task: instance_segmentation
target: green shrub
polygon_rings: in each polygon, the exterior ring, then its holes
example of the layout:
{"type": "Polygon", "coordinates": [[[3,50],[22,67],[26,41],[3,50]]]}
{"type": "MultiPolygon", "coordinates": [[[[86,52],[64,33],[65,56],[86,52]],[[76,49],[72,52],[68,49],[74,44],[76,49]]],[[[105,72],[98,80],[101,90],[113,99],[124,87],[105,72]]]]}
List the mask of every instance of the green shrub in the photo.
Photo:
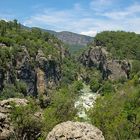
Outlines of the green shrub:
{"type": "Polygon", "coordinates": [[[13,108],[11,114],[11,118],[14,129],[14,134],[12,138],[10,139],[20,139],[25,138],[23,139],[28,139],[33,140],[31,139],[37,140],[39,138],[42,127],[43,127],[42,120],[41,118],[35,117],[35,115],[34,115],[38,108],[34,102],[32,101],[31,100],[30,104],[29,104],[25,106],[14,106],[13,104],[13,108]]]}
{"type": "Polygon", "coordinates": [[[93,92],[97,92],[100,88],[100,83],[95,79],[96,80],[92,80],[90,83],[90,88],[93,92]]]}
{"type": "Polygon", "coordinates": [[[140,72],[140,61],[138,60],[133,60],[132,65],[132,73],[135,74],[139,72],[140,72]]]}
{"type": "Polygon", "coordinates": [[[77,112],[77,111],[74,106],[75,99],[75,95],[74,91],[76,90],[66,87],[68,88],[63,88],[61,89],[57,92],[52,95],[51,100],[52,98],[50,105],[45,109],[44,114],[44,120],[43,122],[45,126],[43,128],[42,134],[44,138],[45,138],[48,132],[51,131],[54,126],[59,123],[70,120],[73,120],[77,112]]]}
{"type": "Polygon", "coordinates": [[[18,97],[23,97],[23,94],[18,91],[16,87],[12,84],[7,84],[4,88],[2,92],[1,93],[1,99],[15,98],[18,97]]]}
{"type": "Polygon", "coordinates": [[[76,81],[73,83],[73,87],[75,90],[75,92],[80,91],[83,87],[83,82],[81,81],[76,81]]]}
{"type": "Polygon", "coordinates": [[[112,81],[104,81],[103,85],[102,86],[102,94],[105,95],[103,94],[113,93],[115,89],[114,88],[113,83],[110,82],[112,81]]]}

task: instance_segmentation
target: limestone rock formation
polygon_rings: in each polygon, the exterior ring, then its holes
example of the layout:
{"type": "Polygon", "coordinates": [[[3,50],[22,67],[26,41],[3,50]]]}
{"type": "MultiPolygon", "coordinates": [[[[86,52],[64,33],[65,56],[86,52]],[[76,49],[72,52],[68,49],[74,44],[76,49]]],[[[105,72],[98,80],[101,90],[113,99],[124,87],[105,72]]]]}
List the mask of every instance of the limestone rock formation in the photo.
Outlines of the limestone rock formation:
{"type": "MultiPolygon", "coordinates": [[[[47,93],[45,92],[51,90],[54,88],[58,85],[61,79],[61,58],[62,60],[65,54],[65,50],[62,45],[63,44],[56,44],[56,46],[54,46],[58,52],[58,56],[57,61],[51,54],[47,56],[46,56],[42,50],[40,49],[39,48],[35,56],[31,56],[27,47],[25,46],[19,46],[20,51],[19,51],[14,55],[10,58],[12,59],[7,62],[5,67],[1,66],[0,67],[0,92],[3,91],[3,88],[10,84],[16,85],[16,83],[20,82],[25,84],[26,86],[25,96],[27,95],[31,95],[36,96],[39,94],[43,93],[47,93]]],[[[4,46],[8,48],[8,46],[1,44],[0,45],[0,46],[4,46]]]]}
{"type": "Polygon", "coordinates": [[[103,136],[101,131],[97,128],[96,127],[91,125],[87,123],[79,122],[74,122],[68,121],[63,123],[62,123],[55,126],[53,129],[48,135],[46,139],[47,140],[104,140],[104,136],[103,136]]]}
{"type": "Polygon", "coordinates": [[[26,99],[12,98],[8,98],[10,99],[0,101],[0,140],[4,140],[8,139],[11,135],[12,133],[13,135],[13,128],[11,122],[10,124],[10,119],[9,114],[10,116],[10,110],[12,109],[11,104],[11,103],[15,103],[15,105],[20,106],[24,106],[28,104],[28,101],[26,99]]]}
{"type": "Polygon", "coordinates": [[[98,69],[102,72],[102,75],[103,79],[109,79],[113,80],[118,79],[122,77],[130,78],[129,77],[131,67],[129,62],[125,61],[115,60],[111,59],[108,52],[102,47],[100,46],[95,46],[97,47],[92,47],[88,50],[83,53],[80,57],[79,59],[81,63],[83,63],[85,66],[90,67],[94,67],[98,69]]]}
{"type": "Polygon", "coordinates": [[[37,74],[37,89],[39,93],[44,93],[47,88],[49,89],[54,87],[58,84],[61,77],[61,73],[60,66],[52,57],[50,54],[47,59],[44,54],[41,50],[38,50],[38,53],[36,57],[36,61],[38,65],[36,70],[37,74]],[[41,87],[38,86],[42,85],[41,86],[41,87]]]}
{"type": "Polygon", "coordinates": [[[45,79],[45,75],[44,71],[43,71],[39,68],[36,70],[37,74],[37,89],[39,94],[44,94],[46,90],[46,84],[45,79]]]}

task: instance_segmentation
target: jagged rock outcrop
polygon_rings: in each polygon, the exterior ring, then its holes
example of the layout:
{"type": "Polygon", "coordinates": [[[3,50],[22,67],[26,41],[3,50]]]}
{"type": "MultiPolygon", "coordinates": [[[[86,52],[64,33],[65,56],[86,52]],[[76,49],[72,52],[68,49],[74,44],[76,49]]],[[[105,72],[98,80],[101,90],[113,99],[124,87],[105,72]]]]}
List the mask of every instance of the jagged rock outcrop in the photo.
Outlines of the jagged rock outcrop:
{"type": "Polygon", "coordinates": [[[90,124],[82,122],[73,122],[69,121],[67,122],[66,122],[56,125],[53,129],[48,135],[46,139],[47,140],[104,140],[104,136],[103,136],[101,131],[99,129],[94,126],[93,126],[90,124]]]}
{"type": "Polygon", "coordinates": [[[94,67],[98,69],[102,72],[102,78],[105,79],[113,79],[111,80],[122,78],[120,77],[124,77],[129,78],[130,72],[131,67],[129,62],[126,61],[114,60],[110,58],[109,59],[109,54],[104,48],[100,46],[95,46],[97,47],[92,47],[88,50],[83,53],[80,57],[79,59],[81,63],[83,63],[85,66],[90,67],[94,67]]]}
{"type": "Polygon", "coordinates": [[[96,47],[90,48],[90,49],[86,51],[81,55],[80,60],[85,66],[92,67],[92,66],[95,67],[99,67],[101,62],[104,63],[106,63],[106,56],[107,52],[99,46],[98,48],[98,46],[96,47]]]}
{"type": "MultiPolygon", "coordinates": [[[[56,47],[56,49],[58,52],[59,53],[55,56],[52,56],[52,54],[49,54],[47,57],[41,49],[38,49],[36,56],[30,56],[28,48],[25,46],[19,46],[20,50],[16,54],[12,56],[11,60],[7,62],[6,66],[4,69],[1,65],[0,68],[0,92],[2,91],[4,87],[8,84],[11,84],[16,85],[16,83],[20,82],[25,83],[26,87],[25,97],[27,95],[31,95],[36,96],[39,94],[47,93],[49,91],[55,88],[58,86],[61,79],[61,64],[62,60],[67,53],[66,52],[61,43],[60,44],[54,43],[54,47],[56,47]]],[[[6,45],[2,45],[5,46],[6,48],[6,45]]],[[[52,43],[53,45],[53,42],[51,42],[52,43]]]]}
{"type": "Polygon", "coordinates": [[[12,98],[8,98],[10,99],[0,101],[0,140],[6,140],[10,138],[10,137],[13,133],[14,129],[11,123],[10,118],[10,112],[12,108],[11,103],[15,103],[15,105],[20,106],[24,106],[28,104],[29,103],[26,99],[12,98]]]}
{"type": "Polygon", "coordinates": [[[29,54],[27,48],[24,46],[22,46],[22,52],[17,55],[16,66],[17,78],[18,81],[24,81],[26,83],[27,87],[27,90],[26,88],[28,95],[36,95],[37,90],[36,87],[36,74],[35,70],[32,65],[31,63],[32,63],[31,59],[32,59],[29,54]]]}
{"type": "Polygon", "coordinates": [[[38,67],[36,71],[37,73],[37,89],[39,94],[44,94],[46,92],[46,88],[45,75],[44,71],[43,71],[39,68],[38,67]]]}
{"type": "Polygon", "coordinates": [[[47,59],[44,54],[41,50],[38,50],[38,53],[36,57],[36,61],[38,65],[36,70],[37,74],[37,89],[39,93],[46,93],[44,92],[48,89],[52,89],[57,85],[58,85],[61,78],[61,72],[60,65],[56,60],[52,59],[52,57],[50,54],[47,59]]]}

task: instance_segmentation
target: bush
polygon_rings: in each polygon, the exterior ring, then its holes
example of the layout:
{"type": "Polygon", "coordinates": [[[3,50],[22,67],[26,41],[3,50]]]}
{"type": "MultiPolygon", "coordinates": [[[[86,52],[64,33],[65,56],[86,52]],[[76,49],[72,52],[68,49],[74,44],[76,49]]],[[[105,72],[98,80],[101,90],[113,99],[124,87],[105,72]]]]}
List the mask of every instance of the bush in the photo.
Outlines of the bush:
{"type": "Polygon", "coordinates": [[[83,87],[83,82],[81,81],[76,81],[73,83],[73,87],[75,90],[75,92],[80,91],[83,87]]]}
{"type": "Polygon", "coordinates": [[[92,80],[90,83],[90,88],[93,92],[97,92],[98,91],[100,87],[100,83],[95,79],[96,80],[92,80]]]}
{"type": "Polygon", "coordinates": [[[73,120],[77,112],[77,111],[74,106],[75,100],[75,96],[74,96],[75,94],[72,89],[67,87],[68,88],[63,88],[61,89],[57,92],[53,94],[51,98],[52,98],[51,103],[49,106],[49,107],[46,108],[44,112],[44,122],[45,126],[43,127],[43,131],[42,133],[44,138],[45,138],[47,133],[57,124],[65,121],[72,120],[73,120]]]}
{"type": "Polygon", "coordinates": [[[132,63],[132,72],[133,74],[137,74],[140,70],[140,61],[138,60],[134,60],[132,63]]]}
{"type": "Polygon", "coordinates": [[[102,86],[102,94],[105,95],[103,94],[113,93],[115,90],[113,85],[114,84],[110,82],[112,81],[104,81],[103,85],[102,86]]]}
{"type": "Polygon", "coordinates": [[[27,94],[27,89],[26,91],[27,87],[27,86],[25,82],[21,81],[17,82],[16,81],[16,85],[17,91],[18,91],[24,95],[25,97],[27,94]]]}
{"type": "Polygon", "coordinates": [[[23,94],[19,92],[15,86],[11,84],[7,84],[9,85],[6,85],[1,93],[1,99],[5,99],[12,98],[21,97],[19,98],[23,97],[23,94]]]}
{"type": "Polygon", "coordinates": [[[34,115],[38,108],[37,108],[36,104],[32,101],[29,105],[23,106],[13,106],[13,108],[11,114],[11,119],[13,124],[14,130],[14,134],[12,138],[10,138],[14,140],[17,139],[21,139],[25,138],[23,139],[33,140],[37,140],[39,138],[41,130],[43,126],[42,121],[42,119],[40,118],[35,117],[35,115],[34,115]]]}

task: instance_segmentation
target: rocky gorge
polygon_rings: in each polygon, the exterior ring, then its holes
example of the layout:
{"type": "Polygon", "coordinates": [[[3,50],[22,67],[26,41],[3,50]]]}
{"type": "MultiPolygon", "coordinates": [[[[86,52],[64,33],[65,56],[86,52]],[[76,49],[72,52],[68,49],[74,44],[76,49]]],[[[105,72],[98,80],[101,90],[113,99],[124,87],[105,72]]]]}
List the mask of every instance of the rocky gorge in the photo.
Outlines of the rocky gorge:
{"type": "MultiPolygon", "coordinates": [[[[139,114],[140,82],[139,41],[139,35],[133,33],[119,32],[121,31],[115,32],[111,31],[99,33],[89,45],[88,44],[84,50],[77,49],[79,53],[73,53],[67,48],[67,44],[65,44],[53,35],[44,30],[35,27],[31,28],[24,28],[16,20],[12,21],[0,21],[0,139],[5,140],[77,140],[118,140],[137,139],[140,135],[139,114]]],[[[86,44],[94,38],[82,36],[68,32],[61,32],[62,40],[69,41],[75,43],[86,44]]]]}

